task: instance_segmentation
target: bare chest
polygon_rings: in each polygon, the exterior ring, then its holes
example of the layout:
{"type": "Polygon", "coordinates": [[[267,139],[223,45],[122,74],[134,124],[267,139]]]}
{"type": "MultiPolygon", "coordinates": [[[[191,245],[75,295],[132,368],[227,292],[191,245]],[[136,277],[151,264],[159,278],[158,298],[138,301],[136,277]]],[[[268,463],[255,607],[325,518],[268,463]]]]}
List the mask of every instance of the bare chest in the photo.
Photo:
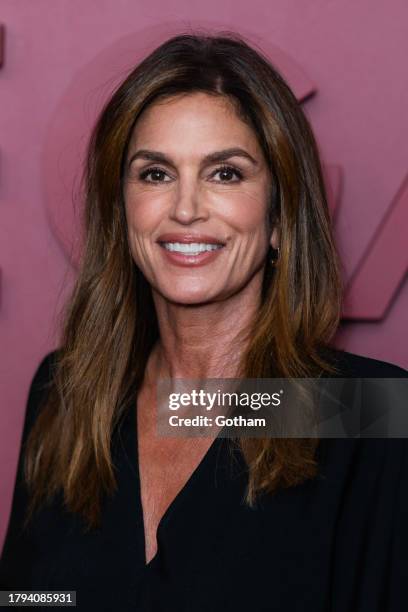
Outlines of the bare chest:
{"type": "Polygon", "coordinates": [[[212,442],[212,438],[179,439],[155,438],[141,434],[139,441],[139,467],[140,491],[143,514],[146,565],[154,557],[157,551],[157,529],[160,522],[167,510],[184,487],[188,486],[188,482],[207,452],[212,442]]]}

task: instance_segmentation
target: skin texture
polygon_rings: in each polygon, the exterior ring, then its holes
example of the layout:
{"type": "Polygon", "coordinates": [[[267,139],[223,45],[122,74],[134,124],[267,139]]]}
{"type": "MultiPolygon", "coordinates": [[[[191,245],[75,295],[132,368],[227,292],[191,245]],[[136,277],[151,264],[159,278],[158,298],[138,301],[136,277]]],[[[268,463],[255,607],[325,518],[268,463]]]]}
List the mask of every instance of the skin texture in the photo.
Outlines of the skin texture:
{"type": "Polygon", "coordinates": [[[239,358],[240,348],[236,341],[236,332],[248,322],[259,302],[264,263],[269,243],[275,248],[279,245],[277,228],[268,236],[266,219],[271,177],[254,131],[238,117],[230,101],[203,93],[195,93],[159,102],[146,109],[136,123],[128,150],[128,163],[139,149],[145,149],[162,152],[172,161],[172,165],[136,158],[128,165],[124,188],[124,195],[129,239],[134,260],[151,285],[160,329],[160,342],[153,352],[149,363],[156,375],[188,377],[232,376],[235,365],[231,351],[239,358]],[[199,267],[181,267],[169,264],[156,240],[164,232],[201,232],[225,241],[226,245],[215,261],[199,267]],[[251,154],[256,164],[243,157],[234,156],[222,163],[236,168],[244,175],[241,180],[232,172],[216,172],[221,163],[203,164],[203,159],[208,153],[238,146],[251,154]],[[139,173],[155,166],[162,172],[150,174],[142,180],[139,173]]]}
{"type": "Polygon", "coordinates": [[[259,303],[265,258],[270,244],[276,249],[279,240],[277,227],[268,235],[266,221],[271,179],[262,151],[251,128],[239,118],[230,102],[224,98],[216,98],[203,93],[195,93],[159,102],[146,109],[136,123],[129,146],[124,193],[129,242],[134,260],[151,285],[160,331],[160,339],[149,356],[144,380],[137,397],[137,410],[140,486],[144,523],[146,563],[157,553],[157,527],[166,510],[189,479],[213,442],[212,437],[194,438],[157,437],[156,433],[157,411],[154,386],[159,378],[234,378],[244,342],[237,333],[249,322],[259,303]],[[226,242],[216,259],[201,266],[180,267],[169,262],[156,240],[166,232],[202,233],[226,242]],[[255,161],[236,156],[222,162],[203,163],[208,154],[233,147],[244,149],[255,161]],[[172,163],[134,158],[135,153],[142,149],[162,152],[172,163]],[[237,168],[242,174],[242,179],[233,170],[219,171],[221,165],[237,168]],[[150,168],[161,169],[142,178],[141,173],[150,168]]]}

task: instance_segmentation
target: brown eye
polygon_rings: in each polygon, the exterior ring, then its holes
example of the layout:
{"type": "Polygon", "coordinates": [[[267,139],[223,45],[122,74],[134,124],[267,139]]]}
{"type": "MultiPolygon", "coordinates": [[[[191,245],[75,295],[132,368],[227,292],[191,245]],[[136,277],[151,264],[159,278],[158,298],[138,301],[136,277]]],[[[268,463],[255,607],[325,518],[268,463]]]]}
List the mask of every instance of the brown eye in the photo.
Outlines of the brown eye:
{"type": "Polygon", "coordinates": [[[242,173],[238,169],[231,166],[221,166],[215,170],[212,176],[213,178],[216,174],[220,174],[220,180],[215,182],[229,183],[234,182],[239,182],[243,177],[242,173]],[[238,178],[234,180],[234,176],[238,178]]]}
{"type": "Polygon", "coordinates": [[[145,170],[139,174],[140,180],[147,182],[154,183],[158,183],[169,182],[164,180],[164,177],[167,176],[166,172],[160,168],[155,167],[151,168],[145,170]],[[150,176],[150,180],[146,177],[150,176]]]}

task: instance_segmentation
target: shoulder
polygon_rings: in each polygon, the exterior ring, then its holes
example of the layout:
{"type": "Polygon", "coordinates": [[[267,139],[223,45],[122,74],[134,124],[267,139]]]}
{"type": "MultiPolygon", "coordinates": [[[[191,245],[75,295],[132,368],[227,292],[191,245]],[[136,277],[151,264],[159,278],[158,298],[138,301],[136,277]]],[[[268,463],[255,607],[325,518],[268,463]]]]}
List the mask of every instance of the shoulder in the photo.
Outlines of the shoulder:
{"type": "Polygon", "coordinates": [[[29,499],[24,473],[24,459],[27,439],[37,417],[52,380],[53,369],[58,353],[57,349],[46,354],[37,365],[34,371],[29,388],[18,460],[9,518],[2,550],[0,545],[0,588],[6,589],[13,588],[30,588],[25,586],[30,584],[33,565],[32,564],[33,543],[29,534],[23,527],[26,516],[26,510],[29,499]]]}
{"type": "Polygon", "coordinates": [[[25,440],[35,420],[41,405],[46,397],[51,384],[55,365],[58,357],[59,349],[55,349],[44,356],[37,366],[32,377],[28,393],[22,440],[25,440]]]}
{"type": "Polygon", "coordinates": [[[50,380],[52,376],[54,366],[58,357],[59,349],[54,349],[56,350],[51,351],[44,356],[38,364],[34,372],[31,384],[32,389],[38,389],[42,387],[47,384],[50,380]]]}
{"type": "MultiPolygon", "coordinates": [[[[406,408],[408,370],[389,362],[333,348],[324,351],[322,355],[329,363],[337,368],[336,374],[325,372],[323,378],[331,379],[329,387],[330,394],[325,395],[324,409],[327,415],[340,415],[341,421],[335,421],[335,427],[340,423],[341,429],[336,430],[337,437],[390,438],[406,438],[408,434],[408,416],[406,408]],[[342,379],[339,386],[335,379],[342,379]]],[[[393,448],[407,446],[408,440],[391,444],[390,453],[394,452],[393,448]]],[[[378,445],[385,444],[386,448],[389,440],[382,440],[378,445]]],[[[325,424],[329,426],[332,422],[329,418],[325,424]]],[[[369,448],[375,447],[370,443],[369,448]]]]}
{"type": "Polygon", "coordinates": [[[336,376],[348,378],[408,378],[408,371],[401,366],[385,361],[331,347],[325,349],[323,354],[326,359],[338,369],[338,374],[329,376],[336,376]]]}

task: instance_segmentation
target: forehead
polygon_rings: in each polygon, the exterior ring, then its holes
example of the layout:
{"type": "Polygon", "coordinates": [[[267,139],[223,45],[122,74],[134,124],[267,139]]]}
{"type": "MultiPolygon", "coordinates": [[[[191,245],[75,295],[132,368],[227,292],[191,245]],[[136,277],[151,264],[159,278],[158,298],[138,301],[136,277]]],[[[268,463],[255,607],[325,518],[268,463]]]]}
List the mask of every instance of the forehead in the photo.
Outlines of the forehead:
{"type": "Polygon", "coordinates": [[[136,147],[172,150],[192,149],[196,152],[202,149],[208,152],[208,148],[222,148],[228,146],[244,146],[256,153],[260,149],[255,132],[238,114],[234,104],[226,96],[214,96],[201,92],[195,92],[191,94],[178,95],[155,102],[145,109],[138,119],[133,130],[130,145],[132,149],[136,147]]]}

